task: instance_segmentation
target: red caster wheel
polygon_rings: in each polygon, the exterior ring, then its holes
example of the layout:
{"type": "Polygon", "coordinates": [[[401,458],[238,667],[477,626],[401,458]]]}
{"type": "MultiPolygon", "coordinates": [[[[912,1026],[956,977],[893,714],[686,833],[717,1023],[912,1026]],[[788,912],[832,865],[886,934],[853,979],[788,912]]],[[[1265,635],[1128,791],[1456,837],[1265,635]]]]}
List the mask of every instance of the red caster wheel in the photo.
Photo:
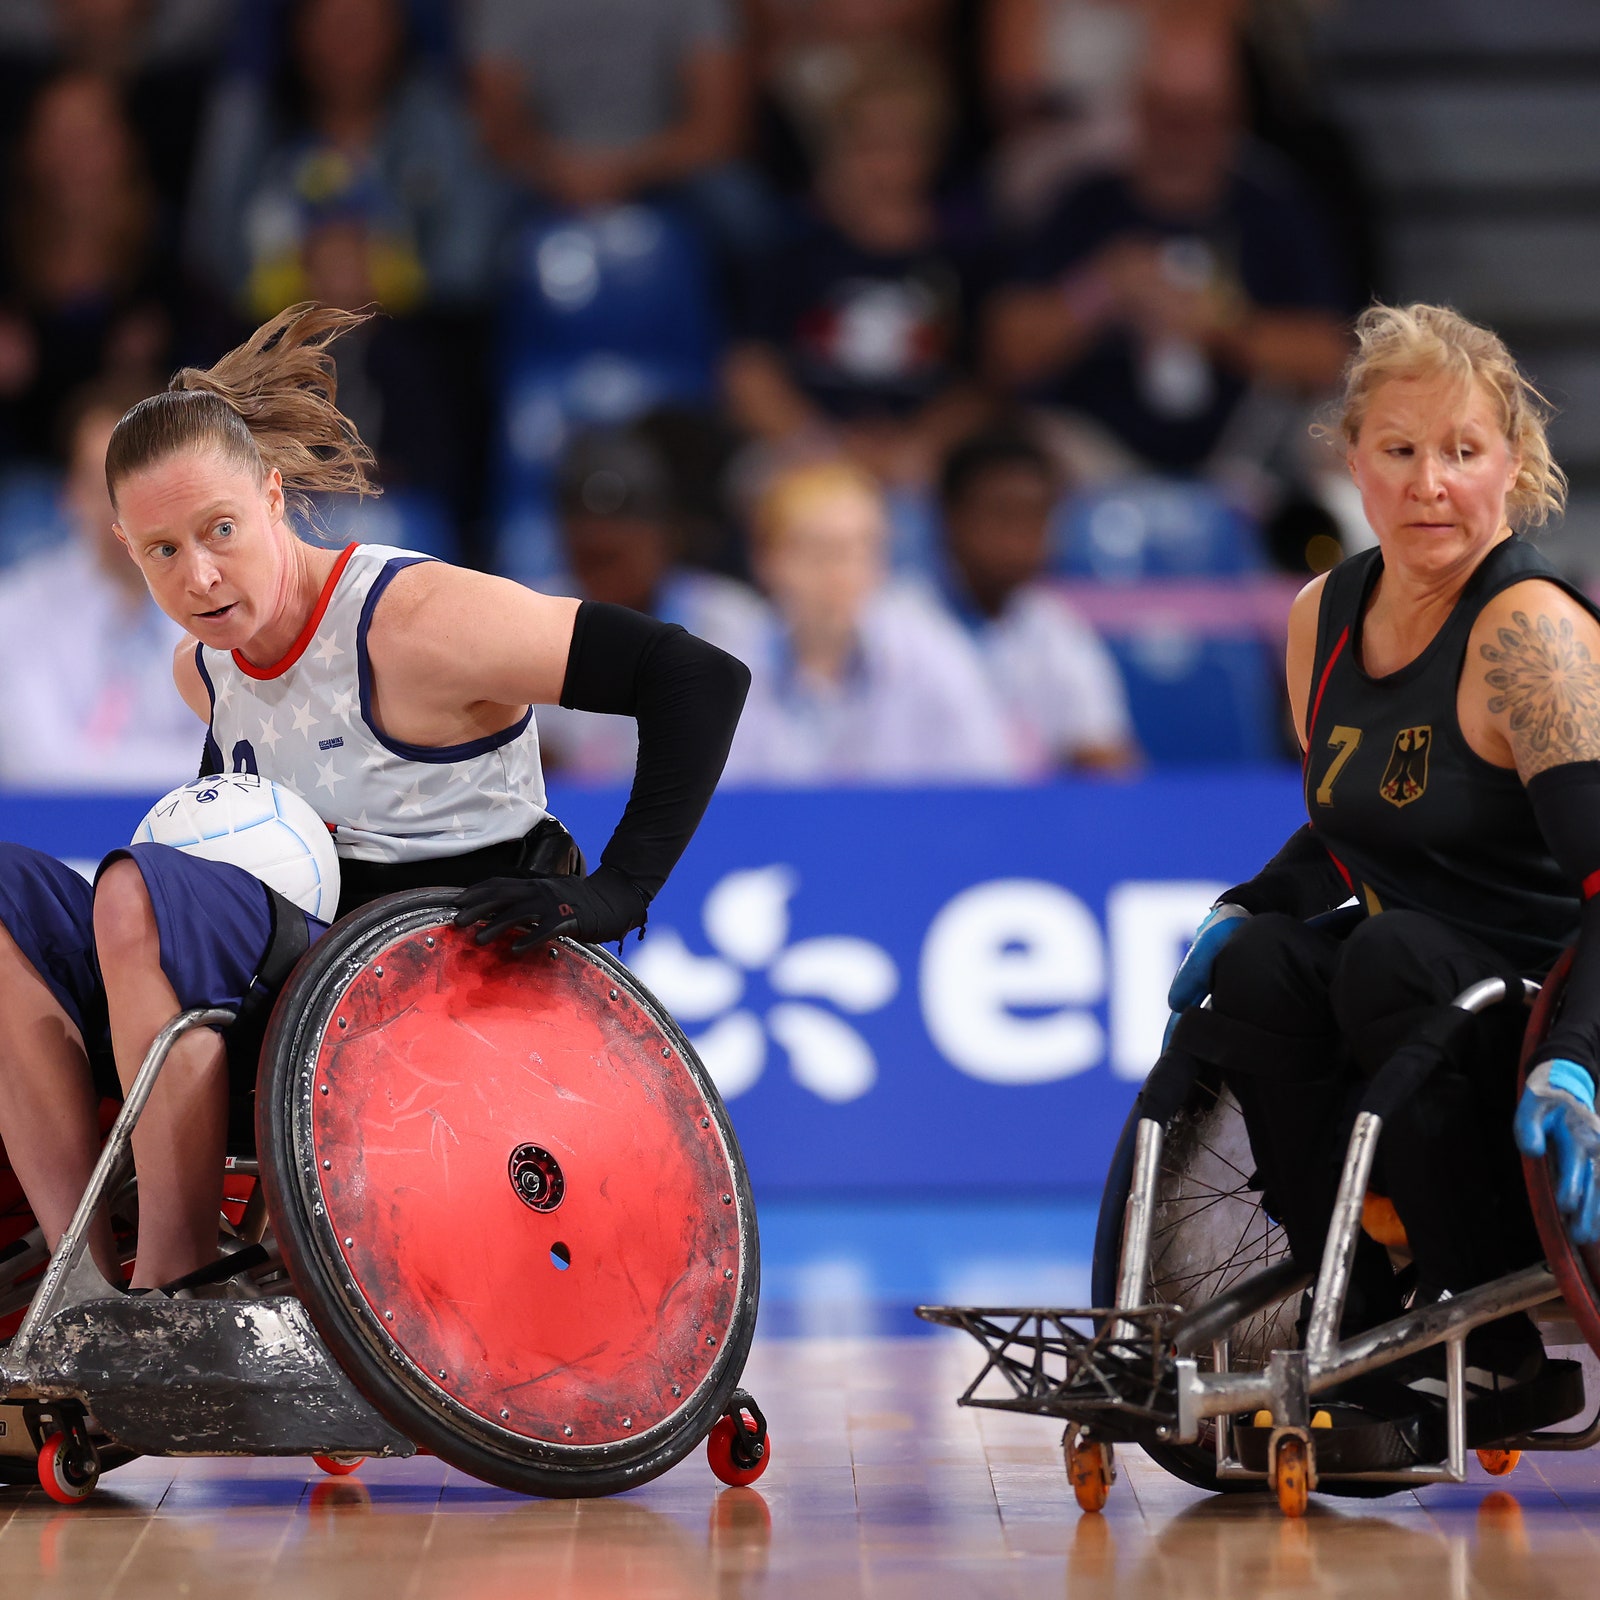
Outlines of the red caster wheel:
{"type": "Polygon", "coordinates": [[[68,1506],[79,1504],[94,1492],[100,1473],[100,1461],[92,1444],[75,1442],[67,1432],[56,1432],[45,1441],[37,1460],[39,1482],[45,1493],[56,1502],[68,1506]]]}
{"type": "Polygon", "coordinates": [[[355,1473],[366,1459],[362,1456],[341,1454],[337,1455],[315,1454],[312,1458],[315,1463],[323,1472],[332,1476],[343,1476],[355,1473]]]}
{"type": "Polygon", "coordinates": [[[707,1459],[713,1474],[722,1482],[732,1487],[743,1487],[755,1483],[765,1472],[771,1457],[771,1445],[765,1418],[752,1398],[742,1390],[735,1390],[730,1411],[716,1423],[707,1439],[707,1459]]]}

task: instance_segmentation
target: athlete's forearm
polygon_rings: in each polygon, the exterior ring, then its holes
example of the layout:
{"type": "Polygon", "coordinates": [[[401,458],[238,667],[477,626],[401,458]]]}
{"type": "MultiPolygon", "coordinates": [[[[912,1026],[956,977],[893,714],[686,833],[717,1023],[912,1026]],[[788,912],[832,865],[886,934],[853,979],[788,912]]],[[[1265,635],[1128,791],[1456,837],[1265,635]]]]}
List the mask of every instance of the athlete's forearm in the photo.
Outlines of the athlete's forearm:
{"type": "Polygon", "coordinates": [[[1238,905],[1251,913],[1277,911],[1305,919],[1333,909],[1349,898],[1350,888],[1309,822],[1294,833],[1278,852],[1253,878],[1224,893],[1219,902],[1238,905]]]}
{"type": "Polygon", "coordinates": [[[585,602],[577,613],[560,704],[577,709],[634,716],[638,727],[639,752],[631,793],[623,815],[601,855],[601,866],[626,877],[647,905],[661,887],[693,835],[721,775],[750,681],[749,671],[740,661],[675,625],[664,624],[621,607],[585,602]]]}
{"type": "Polygon", "coordinates": [[[1572,1060],[1600,1081],[1600,761],[1579,761],[1547,769],[1530,779],[1526,789],[1541,829],[1555,859],[1574,880],[1584,899],[1584,912],[1558,1018],[1530,1065],[1556,1059],[1572,1060]]]}

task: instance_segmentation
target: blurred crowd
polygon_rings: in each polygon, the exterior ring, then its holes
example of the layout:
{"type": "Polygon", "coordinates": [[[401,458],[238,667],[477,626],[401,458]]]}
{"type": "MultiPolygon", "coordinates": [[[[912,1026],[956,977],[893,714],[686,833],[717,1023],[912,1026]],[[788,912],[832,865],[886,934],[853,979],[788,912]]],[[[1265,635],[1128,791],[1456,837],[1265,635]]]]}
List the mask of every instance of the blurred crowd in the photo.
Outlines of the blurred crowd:
{"type": "MultiPolygon", "coordinates": [[[[401,544],[680,622],[749,662],[755,682],[728,779],[747,784],[1031,782],[1069,768],[1125,773],[1149,762],[1271,759],[1285,753],[1273,658],[1285,593],[1362,537],[1338,463],[1305,426],[1340,373],[1349,318],[1372,291],[1377,268],[1361,174],[1321,97],[1312,0],[4,0],[0,34],[0,786],[153,788],[185,777],[200,743],[167,678],[174,638],[112,534],[100,467],[111,425],[181,363],[206,364],[282,306],[307,298],[381,313],[338,347],[339,401],[378,453],[383,499],[325,509],[314,536],[401,544]]],[[[631,723],[554,709],[538,719],[550,769],[604,783],[632,772],[631,723]]]]}

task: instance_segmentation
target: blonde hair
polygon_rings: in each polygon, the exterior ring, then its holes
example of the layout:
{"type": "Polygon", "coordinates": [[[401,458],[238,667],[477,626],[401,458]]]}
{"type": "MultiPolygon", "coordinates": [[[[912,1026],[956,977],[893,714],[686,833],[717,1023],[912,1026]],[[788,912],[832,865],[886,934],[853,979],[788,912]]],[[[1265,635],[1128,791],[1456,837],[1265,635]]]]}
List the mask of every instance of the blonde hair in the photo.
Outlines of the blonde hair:
{"type": "Polygon", "coordinates": [[[1356,346],[1344,370],[1342,395],[1334,424],[1319,431],[1341,437],[1347,449],[1356,443],[1373,394],[1385,381],[1453,373],[1466,385],[1476,382],[1488,392],[1499,408],[1505,439],[1521,463],[1507,500],[1507,518],[1518,528],[1538,526],[1565,507],[1567,478],[1551,455],[1546,429],[1553,408],[1523,374],[1500,336],[1445,306],[1417,303],[1402,307],[1375,304],[1364,310],[1355,325],[1356,346]]]}
{"type": "Polygon", "coordinates": [[[286,502],[292,514],[310,516],[312,493],[351,493],[366,496],[382,493],[370,475],[375,459],[352,423],[336,407],[337,374],[328,346],[341,335],[369,320],[370,316],[304,302],[282,311],[208,369],[183,368],[164,391],[135,404],[122,418],[112,436],[106,458],[107,485],[114,501],[119,482],[182,449],[211,447],[261,475],[275,468],[282,476],[286,502]]]}
{"type": "Polygon", "coordinates": [[[814,507],[844,495],[868,500],[882,512],[883,499],[880,487],[870,474],[845,459],[831,459],[804,463],[780,469],[766,485],[754,505],[751,521],[752,543],[757,549],[768,547],[782,529],[814,507]]]}

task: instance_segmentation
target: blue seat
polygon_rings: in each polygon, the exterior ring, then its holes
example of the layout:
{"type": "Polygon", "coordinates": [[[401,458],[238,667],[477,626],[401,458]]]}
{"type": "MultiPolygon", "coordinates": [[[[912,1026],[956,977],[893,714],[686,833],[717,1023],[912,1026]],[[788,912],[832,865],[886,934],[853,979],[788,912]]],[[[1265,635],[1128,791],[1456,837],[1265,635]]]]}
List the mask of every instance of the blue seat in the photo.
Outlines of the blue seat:
{"type": "Polygon", "coordinates": [[[375,499],[361,500],[349,495],[331,496],[317,504],[317,526],[311,530],[321,541],[338,547],[353,541],[396,546],[454,562],[459,560],[459,535],[445,503],[433,494],[414,490],[392,489],[375,499]]]}
{"type": "Polygon", "coordinates": [[[61,502],[62,483],[59,474],[42,468],[16,468],[0,476],[0,567],[11,565],[59,544],[70,536],[70,529],[61,502]]]}
{"type": "Polygon", "coordinates": [[[1152,762],[1161,765],[1222,765],[1278,760],[1284,753],[1276,686],[1280,668],[1269,649],[1258,639],[1189,635],[1171,629],[1111,637],[1106,641],[1121,668],[1137,737],[1152,762]]]}
{"type": "Polygon", "coordinates": [[[1067,576],[1124,583],[1164,577],[1230,576],[1263,570],[1267,564],[1254,524],[1206,483],[1151,478],[1130,480],[1070,497],[1057,520],[1057,569],[1067,576]]]}
{"type": "Polygon", "coordinates": [[[612,352],[670,370],[699,371],[708,382],[719,338],[710,270],[705,251],[692,225],[666,208],[635,204],[594,213],[542,219],[526,226],[512,251],[513,269],[503,316],[503,349],[513,369],[530,361],[557,366],[578,362],[596,352],[612,352]]]}
{"type": "Polygon", "coordinates": [[[526,226],[513,252],[514,270],[502,313],[499,435],[495,454],[496,568],[531,581],[543,580],[560,568],[553,523],[552,490],[557,465],[573,434],[587,427],[624,425],[665,402],[710,403],[720,334],[706,254],[693,227],[665,207],[631,205],[600,213],[539,220],[526,226]]]}

